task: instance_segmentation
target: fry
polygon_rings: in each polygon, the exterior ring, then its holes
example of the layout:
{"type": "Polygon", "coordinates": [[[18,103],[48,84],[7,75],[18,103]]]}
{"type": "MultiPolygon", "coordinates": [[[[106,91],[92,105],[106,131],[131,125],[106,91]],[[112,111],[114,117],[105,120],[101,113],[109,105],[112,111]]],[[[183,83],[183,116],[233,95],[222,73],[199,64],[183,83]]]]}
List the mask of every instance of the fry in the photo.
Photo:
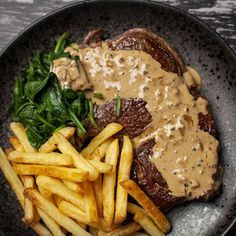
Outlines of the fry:
{"type": "Polygon", "coordinates": [[[81,209],[66,201],[63,200],[59,202],[58,205],[59,210],[64,214],[82,223],[88,224],[89,222],[88,216],[87,216],[86,212],[82,211],[81,209]]]}
{"type": "Polygon", "coordinates": [[[62,154],[54,152],[50,153],[30,153],[14,151],[9,154],[9,160],[13,162],[19,163],[34,164],[53,165],[71,166],[73,163],[71,156],[70,156],[66,154],[62,154]]]}
{"type": "Polygon", "coordinates": [[[63,153],[70,155],[73,159],[74,166],[75,166],[78,168],[86,171],[89,172],[89,177],[88,179],[92,181],[96,179],[98,177],[99,173],[97,169],[92,165],[79,153],[77,151],[72,145],[72,144],[65,139],[59,132],[53,134],[53,138],[58,146],[58,149],[63,153]]]}
{"type": "Polygon", "coordinates": [[[153,222],[150,218],[143,213],[142,212],[138,212],[140,213],[135,214],[134,219],[137,223],[139,223],[146,232],[152,236],[163,236],[165,235],[153,222]]]}
{"type": "Polygon", "coordinates": [[[98,135],[93,138],[86,148],[83,149],[81,153],[83,155],[86,157],[94,152],[95,149],[100,145],[107,139],[109,138],[116,133],[120,131],[123,127],[123,126],[117,123],[110,123],[112,124],[108,124],[98,135]]]}
{"type": "Polygon", "coordinates": [[[126,217],[127,213],[127,206],[128,196],[127,191],[123,189],[119,183],[130,178],[130,172],[132,164],[133,158],[133,151],[132,144],[130,140],[127,136],[124,136],[123,146],[122,148],[119,166],[118,174],[117,187],[116,200],[115,213],[115,217],[114,222],[118,224],[124,221],[126,217]]]}
{"type": "MultiPolygon", "coordinates": [[[[49,153],[55,150],[57,147],[52,137],[50,137],[47,142],[42,145],[38,150],[39,152],[44,153],[49,153]]],[[[61,134],[67,139],[69,139],[74,135],[75,129],[74,127],[67,127],[63,128],[56,132],[62,133],[61,134]]]]}
{"type": "Polygon", "coordinates": [[[85,194],[84,193],[84,191],[81,183],[77,182],[75,182],[67,180],[63,180],[63,182],[67,187],[68,188],[73,191],[81,195],[85,194]]]}
{"type": "Polygon", "coordinates": [[[40,186],[54,194],[58,195],[59,197],[68,201],[75,205],[81,209],[85,209],[84,202],[84,197],[74,192],[65,186],[63,183],[56,179],[51,177],[45,176],[39,176],[36,178],[36,182],[38,186],[40,186]]]}
{"type": "MultiPolygon", "coordinates": [[[[36,212],[35,212],[36,210],[31,201],[26,197],[24,197],[24,220],[25,224],[29,225],[33,223],[33,222],[35,223],[37,222],[34,222],[36,212]]],[[[25,188],[30,187],[34,187],[34,178],[31,176],[22,176],[23,181],[24,185],[25,188]]]]}
{"type": "Polygon", "coordinates": [[[13,136],[11,136],[9,140],[10,143],[16,151],[24,152],[24,148],[20,142],[17,137],[13,136]]]}
{"type": "Polygon", "coordinates": [[[126,180],[120,183],[123,188],[141,205],[150,217],[161,230],[162,231],[165,233],[167,233],[170,229],[171,227],[169,222],[165,216],[154,204],[149,198],[138,186],[134,181],[130,180],[126,180]]]}
{"type": "Polygon", "coordinates": [[[114,204],[116,177],[116,170],[117,160],[119,153],[119,148],[118,139],[115,139],[109,146],[106,154],[105,161],[105,162],[110,164],[114,166],[113,167],[112,172],[104,174],[103,183],[102,195],[103,199],[103,213],[104,219],[109,223],[107,224],[112,224],[114,215],[114,208],[115,202],[114,204]]]}
{"type": "Polygon", "coordinates": [[[91,164],[101,173],[109,173],[111,172],[113,167],[112,166],[111,164],[105,163],[99,161],[93,160],[88,160],[90,163],[91,164]]]}
{"type": "Polygon", "coordinates": [[[102,189],[102,184],[103,186],[102,179],[102,175],[99,175],[99,176],[93,183],[94,194],[95,196],[97,206],[98,214],[98,215],[102,217],[103,215],[103,206],[102,189]]]}
{"type": "Polygon", "coordinates": [[[136,232],[142,229],[142,228],[138,223],[134,222],[131,223],[123,226],[122,226],[106,234],[106,236],[122,236],[131,235],[131,234],[136,232]]]}
{"type": "Polygon", "coordinates": [[[87,215],[88,218],[90,222],[94,222],[97,223],[98,221],[98,215],[96,201],[93,191],[93,186],[91,182],[87,181],[85,182],[83,182],[84,193],[85,207],[87,215]]]}
{"type": "Polygon", "coordinates": [[[42,211],[47,212],[48,215],[52,218],[60,225],[70,232],[76,235],[84,236],[88,236],[91,235],[91,234],[87,232],[72,220],[68,217],[62,214],[57,208],[56,206],[42,196],[38,191],[32,188],[28,188],[24,190],[24,195],[30,199],[36,207],[40,208],[42,211]]]}
{"type": "Polygon", "coordinates": [[[42,219],[45,224],[49,229],[52,233],[53,235],[60,236],[65,236],[65,235],[62,231],[60,227],[54,219],[53,219],[45,213],[40,209],[38,207],[38,213],[42,219]]]}
{"type": "Polygon", "coordinates": [[[74,168],[61,167],[48,165],[36,165],[18,164],[14,164],[13,168],[17,174],[22,175],[44,175],[53,177],[58,178],[66,179],[71,181],[80,182],[87,180],[88,176],[88,173],[84,171],[74,168]]]}
{"type": "Polygon", "coordinates": [[[134,215],[138,213],[140,213],[140,212],[145,214],[145,213],[144,209],[137,205],[133,203],[128,202],[127,207],[127,211],[132,214],[134,215]]]}
{"type": "Polygon", "coordinates": [[[10,184],[18,199],[22,207],[24,208],[24,198],[23,194],[24,188],[19,178],[14,171],[11,165],[1,147],[0,148],[0,167],[5,176],[7,180],[10,184]]]}
{"type": "Polygon", "coordinates": [[[32,147],[30,143],[26,134],[26,130],[22,123],[14,122],[13,121],[10,125],[10,127],[15,135],[18,139],[24,148],[25,151],[28,152],[36,152],[36,149],[32,147]]]}
{"type": "Polygon", "coordinates": [[[36,223],[36,224],[29,226],[40,236],[52,236],[52,234],[50,232],[46,227],[39,223],[36,223]]]}
{"type": "Polygon", "coordinates": [[[14,151],[12,148],[6,148],[4,151],[7,157],[9,158],[10,153],[14,151]]]}
{"type": "Polygon", "coordinates": [[[79,222],[89,225],[95,228],[100,229],[98,228],[108,231],[110,231],[117,227],[118,226],[114,224],[110,225],[103,219],[104,218],[98,217],[98,223],[90,222],[90,220],[85,212],[80,210],[79,208],[70,203],[63,200],[58,204],[58,206],[59,210],[64,214],[74,219],[79,222]]]}
{"type": "Polygon", "coordinates": [[[44,197],[48,200],[52,202],[53,203],[54,203],[53,194],[49,191],[44,188],[44,187],[37,185],[39,186],[37,186],[39,191],[42,195],[44,197]]]}
{"type": "Polygon", "coordinates": [[[99,161],[104,157],[105,157],[107,150],[109,146],[114,139],[115,138],[111,137],[109,138],[103,142],[100,146],[96,148],[92,154],[90,155],[91,159],[99,161]],[[98,157],[100,158],[97,158],[98,157]]]}

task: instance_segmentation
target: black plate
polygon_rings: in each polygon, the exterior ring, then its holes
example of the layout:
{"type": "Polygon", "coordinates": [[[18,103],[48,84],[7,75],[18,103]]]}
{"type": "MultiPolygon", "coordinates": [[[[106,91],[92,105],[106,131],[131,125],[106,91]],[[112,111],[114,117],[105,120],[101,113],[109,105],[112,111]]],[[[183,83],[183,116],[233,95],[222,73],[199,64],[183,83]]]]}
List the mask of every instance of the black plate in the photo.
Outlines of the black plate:
{"type": "MultiPolygon", "coordinates": [[[[159,3],[151,1],[83,1],[68,6],[54,12],[36,22],[15,38],[2,52],[0,56],[0,103],[0,122],[1,144],[6,148],[9,135],[9,124],[10,120],[7,110],[10,104],[14,81],[19,74],[27,65],[31,57],[38,50],[48,50],[52,47],[55,37],[66,31],[70,32],[72,40],[78,41],[91,29],[102,26],[106,31],[106,37],[112,37],[130,28],[137,27],[146,27],[161,35],[168,41],[173,44],[182,56],[187,65],[191,65],[199,71],[203,79],[203,87],[202,92],[208,99],[217,124],[221,142],[221,162],[225,169],[223,184],[223,194],[213,202],[207,203],[200,203],[194,202],[173,210],[168,216],[173,225],[173,229],[170,235],[192,236],[207,235],[217,235],[224,234],[233,222],[236,214],[236,159],[235,155],[236,139],[236,102],[236,66],[236,57],[227,44],[213,31],[200,20],[178,9],[159,3]]],[[[26,228],[21,221],[22,212],[14,194],[1,173],[0,176],[0,229],[8,236],[27,235],[35,235],[31,230],[26,228]]]]}

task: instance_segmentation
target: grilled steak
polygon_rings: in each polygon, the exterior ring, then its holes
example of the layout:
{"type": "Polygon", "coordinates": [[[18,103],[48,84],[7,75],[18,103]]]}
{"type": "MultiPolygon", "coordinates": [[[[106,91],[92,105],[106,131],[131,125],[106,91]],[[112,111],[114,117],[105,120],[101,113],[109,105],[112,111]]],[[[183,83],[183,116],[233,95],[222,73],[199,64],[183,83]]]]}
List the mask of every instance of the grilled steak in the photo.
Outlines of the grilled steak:
{"type": "MultiPolygon", "coordinates": [[[[155,139],[150,139],[143,143],[135,150],[135,154],[131,172],[131,177],[140,187],[153,201],[158,206],[165,211],[188,200],[186,197],[176,197],[172,195],[167,183],[150,158],[153,154],[152,148],[155,144],[155,139]]],[[[175,50],[159,36],[145,29],[132,29],[125,32],[113,40],[107,40],[109,47],[113,50],[136,50],[143,51],[151,55],[155,60],[159,62],[164,70],[182,75],[185,70],[184,64],[175,50]]],[[[120,123],[124,126],[124,130],[122,132],[133,138],[139,135],[146,130],[152,119],[151,115],[146,108],[146,102],[141,99],[123,99],[121,116],[117,118],[115,107],[116,107],[115,100],[101,105],[94,105],[94,114],[95,120],[98,125],[95,129],[91,124],[87,123],[87,129],[91,135],[95,135],[109,123],[114,122],[120,123]]],[[[205,115],[201,113],[198,114],[199,122],[199,128],[204,131],[214,136],[215,136],[216,130],[214,120],[210,113],[205,115]]],[[[100,29],[96,31],[90,32],[83,42],[83,46],[88,47],[86,46],[92,47],[100,44],[104,32],[100,29]]],[[[216,183],[213,189],[200,196],[197,200],[204,201],[208,201],[220,193],[220,185],[216,183]]],[[[197,85],[193,84],[189,86],[189,91],[196,101],[201,96],[197,85]]],[[[214,180],[217,181],[220,177],[220,170],[214,175],[214,180]]]]}
{"type": "Polygon", "coordinates": [[[177,73],[181,75],[184,70],[184,66],[182,61],[177,53],[174,48],[167,43],[164,39],[157,35],[146,29],[134,28],[136,29],[131,29],[125,32],[114,40],[110,42],[111,49],[116,50],[136,50],[143,51],[149,54],[157,61],[161,64],[163,69],[169,72],[177,73]]]}
{"type": "Polygon", "coordinates": [[[146,102],[138,98],[132,99],[121,99],[121,116],[118,117],[116,113],[116,101],[114,100],[110,102],[100,105],[94,105],[94,117],[98,127],[91,126],[90,122],[87,125],[87,129],[90,135],[93,136],[103,129],[107,124],[114,122],[122,124],[125,128],[121,131],[126,134],[131,138],[133,138],[139,135],[146,130],[152,118],[146,107],[146,102]]]}

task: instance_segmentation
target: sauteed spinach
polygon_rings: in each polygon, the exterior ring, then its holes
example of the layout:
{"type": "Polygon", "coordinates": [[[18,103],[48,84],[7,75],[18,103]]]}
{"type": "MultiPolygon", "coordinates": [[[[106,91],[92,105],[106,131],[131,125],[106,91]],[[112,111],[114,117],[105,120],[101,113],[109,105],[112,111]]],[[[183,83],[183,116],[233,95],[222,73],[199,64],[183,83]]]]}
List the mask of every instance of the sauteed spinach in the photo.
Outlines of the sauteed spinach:
{"type": "MultiPolygon", "coordinates": [[[[59,82],[55,74],[50,71],[50,66],[53,60],[62,57],[70,57],[70,54],[64,52],[64,50],[68,44],[68,33],[64,33],[57,41],[54,50],[48,53],[40,52],[36,54],[29,66],[16,81],[13,96],[13,102],[10,108],[10,111],[13,121],[21,122],[25,125],[28,138],[33,147],[38,148],[46,141],[55,130],[68,125],[77,127],[77,133],[83,136],[86,132],[83,123],[87,116],[93,125],[96,125],[93,115],[93,105],[91,100],[85,97],[84,93],[81,91],[76,92],[70,89],[61,89],[59,82]]],[[[78,60],[78,57],[74,57],[73,60],[78,60]]]]}

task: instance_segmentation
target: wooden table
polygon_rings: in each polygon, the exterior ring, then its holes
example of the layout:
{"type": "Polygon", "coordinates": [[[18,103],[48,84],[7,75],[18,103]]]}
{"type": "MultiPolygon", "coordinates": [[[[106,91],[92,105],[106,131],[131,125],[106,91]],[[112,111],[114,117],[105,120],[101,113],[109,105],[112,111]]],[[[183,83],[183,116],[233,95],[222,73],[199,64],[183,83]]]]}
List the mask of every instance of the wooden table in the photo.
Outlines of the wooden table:
{"type": "MultiPolygon", "coordinates": [[[[66,0],[0,0],[0,50],[14,37],[22,30],[31,23],[42,16],[53,10],[76,1],[66,0]]],[[[179,8],[199,17],[214,29],[218,33],[222,36],[234,51],[236,53],[236,0],[162,0],[159,2],[163,2],[179,8]]],[[[236,224],[228,235],[228,236],[232,236],[236,235],[236,224]]]]}

